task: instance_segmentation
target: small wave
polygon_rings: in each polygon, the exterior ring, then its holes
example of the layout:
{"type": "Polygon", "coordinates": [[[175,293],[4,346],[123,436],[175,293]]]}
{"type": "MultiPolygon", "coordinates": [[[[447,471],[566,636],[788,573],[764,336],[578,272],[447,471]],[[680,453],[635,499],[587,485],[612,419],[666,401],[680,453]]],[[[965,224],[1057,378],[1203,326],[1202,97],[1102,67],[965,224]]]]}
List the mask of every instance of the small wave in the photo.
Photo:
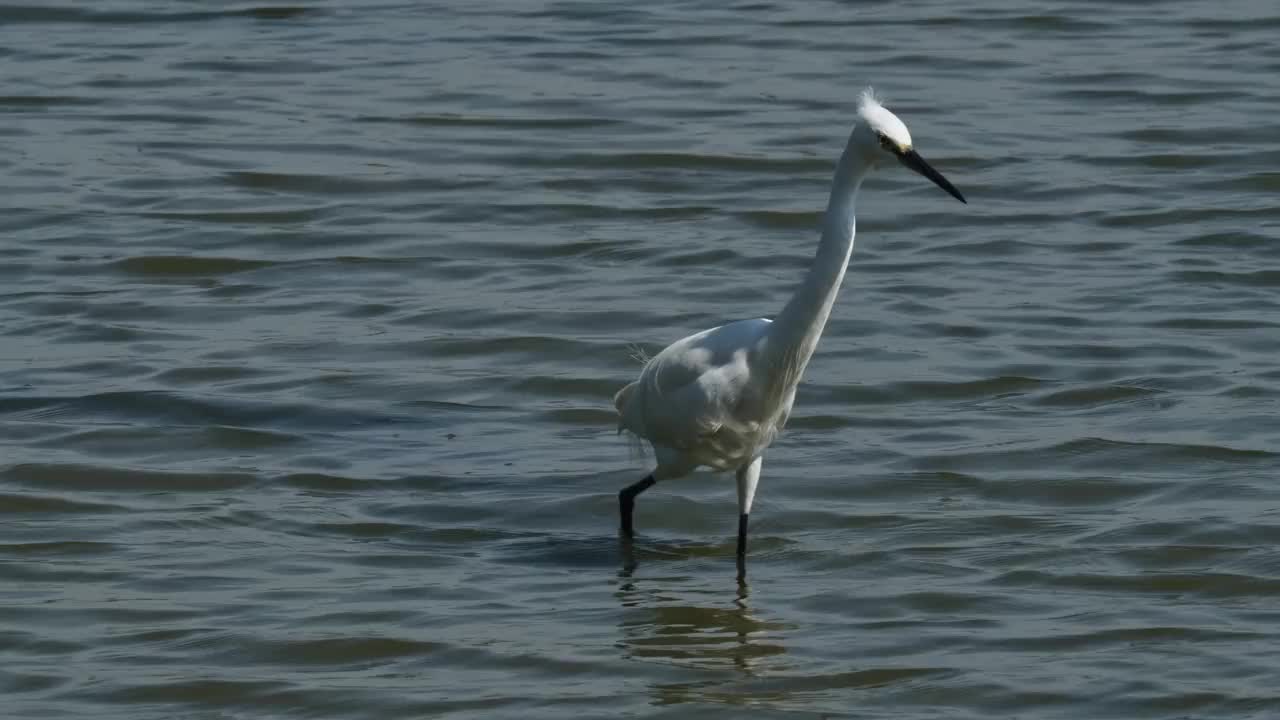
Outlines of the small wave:
{"type": "Polygon", "coordinates": [[[1180,573],[1101,574],[1097,573],[1059,574],[1033,570],[1016,570],[1004,574],[992,580],[994,584],[1013,587],[1040,587],[1048,589],[1069,589],[1110,593],[1125,593],[1243,598],[1254,597],[1280,597],[1280,578],[1275,578],[1212,572],[1180,573]]]}
{"type": "MultiPolygon", "coordinates": [[[[102,103],[101,99],[77,96],[59,95],[0,95],[0,109],[8,109],[12,111],[42,110],[51,108],[71,106],[88,106],[102,103]]],[[[4,23],[2,11],[0,12],[0,23],[4,23]]]]}
{"type": "MultiPolygon", "coordinates": [[[[7,514],[19,515],[30,514],[84,514],[116,512],[125,510],[124,506],[44,495],[0,493],[0,515],[7,514]]],[[[1,478],[6,471],[0,471],[1,478]]]]}
{"type": "Polygon", "coordinates": [[[24,463],[0,470],[0,479],[20,485],[34,488],[102,492],[134,491],[215,492],[248,487],[260,482],[256,476],[246,473],[193,473],[134,469],[82,464],[54,463],[24,463]]]}
{"type": "Polygon", "coordinates": [[[191,211],[151,211],[139,212],[138,216],[156,219],[189,222],[202,222],[218,224],[239,224],[250,225],[257,228],[263,225],[290,225],[311,223],[325,217],[328,207],[311,208],[268,210],[191,211]]]}
{"type": "Polygon", "coordinates": [[[273,638],[258,636],[237,636],[220,639],[219,644],[225,648],[225,653],[213,652],[238,666],[242,663],[291,666],[342,666],[378,664],[412,658],[421,658],[446,648],[445,644],[418,640],[373,636],[363,636],[298,639],[290,637],[273,638]]]}
{"type": "Polygon", "coordinates": [[[1213,285],[1243,287],[1258,287],[1269,288],[1280,287],[1280,270],[1258,270],[1250,272],[1235,272],[1200,270],[1186,270],[1169,273],[1172,280],[1179,282],[1202,285],[1213,285]]]}
{"type": "Polygon", "coordinates": [[[1132,402],[1161,394],[1161,391],[1149,388],[1121,385],[1099,385],[1090,387],[1061,390],[1033,399],[1031,404],[1052,407],[1079,408],[1094,408],[1115,403],[1132,402]]]}
{"type": "Polygon", "coordinates": [[[952,382],[940,381],[913,381],[888,384],[880,387],[866,386],[831,387],[825,394],[828,402],[863,404],[893,404],[917,402],[994,399],[1025,394],[1044,386],[1045,381],[1033,378],[1016,376],[999,376],[985,379],[952,382]]]}
{"type": "Polygon", "coordinates": [[[243,17],[264,20],[288,20],[324,11],[318,8],[302,6],[261,6],[215,11],[165,12],[161,11],[145,12],[118,10],[95,10],[84,8],[36,6],[32,5],[2,5],[0,9],[0,24],[26,23],[31,24],[80,24],[103,25],[171,24],[219,21],[229,18],[243,17]]]}
{"type": "Polygon", "coordinates": [[[488,128],[522,130],[532,129],[575,130],[597,129],[625,124],[625,120],[615,118],[593,117],[561,117],[557,118],[537,117],[507,117],[464,115],[428,115],[424,114],[400,117],[390,116],[362,116],[354,119],[358,122],[383,123],[400,123],[430,127],[488,128]]]}
{"type": "Polygon", "coordinates": [[[1236,249],[1259,249],[1272,247],[1276,244],[1274,239],[1260,233],[1241,229],[1227,232],[1209,232],[1199,233],[1174,241],[1178,246],[1236,249]]]}
{"type": "Polygon", "coordinates": [[[1265,450],[1241,449],[1212,445],[1130,442],[1107,440],[1099,438],[1082,438],[1040,447],[1018,447],[935,455],[914,459],[912,463],[922,468],[960,472],[990,468],[1033,470],[1060,472],[1064,466],[1078,470],[1094,468],[1106,470],[1121,467],[1134,468],[1144,474],[1161,471],[1184,473],[1192,466],[1211,467],[1226,465],[1257,466],[1261,468],[1272,468],[1280,454],[1265,450]]]}
{"type": "Polygon", "coordinates": [[[686,170],[708,170],[746,173],[756,176],[763,174],[781,174],[788,175],[831,172],[830,161],[805,158],[771,158],[693,153],[647,152],[624,152],[620,153],[574,153],[558,155],[527,155],[510,159],[513,164],[539,168],[552,167],[590,168],[675,171],[686,170]]]}
{"type": "Polygon", "coordinates": [[[228,186],[250,190],[337,196],[424,192],[435,193],[476,189],[487,185],[485,181],[456,178],[414,177],[371,177],[250,171],[234,171],[223,174],[223,180],[228,186]]]}
{"type": "Polygon", "coordinates": [[[71,557],[94,556],[110,554],[120,549],[117,545],[105,542],[85,541],[44,541],[36,542],[0,544],[0,555],[8,555],[18,557],[71,557]]]}
{"type": "Polygon", "coordinates": [[[226,257],[164,256],[141,256],[128,258],[114,262],[111,266],[126,273],[145,276],[202,275],[222,275],[250,271],[277,264],[269,261],[249,260],[226,257]]]}
{"type": "Polygon", "coordinates": [[[226,397],[149,390],[112,392],[70,397],[46,396],[17,396],[0,399],[0,412],[10,412],[30,420],[55,421],[71,418],[78,422],[96,419],[163,422],[169,425],[255,429],[277,424],[292,430],[299,428],[347,428],[357,425],[397,421],[393,416],[347,408],[335,408],[318,405],[253,401],[242,396],[226,397]]]}

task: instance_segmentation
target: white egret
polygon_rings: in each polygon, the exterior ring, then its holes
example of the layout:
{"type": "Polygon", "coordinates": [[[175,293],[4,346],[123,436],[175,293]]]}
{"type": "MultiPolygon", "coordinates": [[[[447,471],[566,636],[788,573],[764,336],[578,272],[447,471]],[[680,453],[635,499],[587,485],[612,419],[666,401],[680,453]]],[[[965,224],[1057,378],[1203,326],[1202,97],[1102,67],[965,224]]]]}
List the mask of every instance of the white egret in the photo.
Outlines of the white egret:
{"type": "Polygon", "coordinates": [[[628,430],[651,443],[657,463],[652,473],[618,493],[622,535],[632,537],[634,498],[659,481],[684,476],[700,466],[736,473],[739,515],[737,553],[740,570],[745,556],[748,520],[761,471],[762,455],[785,425],[793,405],[796,388],[824,329],[849,261],[855,237],[855,201],[864,178],[880,166],[896,161],[929,179],[963,203],[963,195],[918,155],[904,123],[866,90],[859,100],[856,122],[837,165],[815,258],[803,281],[775,320],[751,319],[730,323],[694,334],[670,345],[646,363],[638,379],[621,389],[613,399],[619,415],[619,430],[628,430]]]}

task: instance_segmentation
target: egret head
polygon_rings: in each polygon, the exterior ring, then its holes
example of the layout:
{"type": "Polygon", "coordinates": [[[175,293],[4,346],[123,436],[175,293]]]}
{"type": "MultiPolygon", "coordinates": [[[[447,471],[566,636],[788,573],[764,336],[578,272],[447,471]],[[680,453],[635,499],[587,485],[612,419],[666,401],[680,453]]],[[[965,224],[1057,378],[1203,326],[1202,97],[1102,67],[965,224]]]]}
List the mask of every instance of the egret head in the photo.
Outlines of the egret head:
{"type": "Polygon", "coordinates": [[[855,136],[874,165],[880,165],[892,159],[929,179],[961,202],[967,202],[959,191],[915,151],[909,131],[901,120],[882,105],[871,90],[863,91],[858,107],[859,131],[855,136]]]}

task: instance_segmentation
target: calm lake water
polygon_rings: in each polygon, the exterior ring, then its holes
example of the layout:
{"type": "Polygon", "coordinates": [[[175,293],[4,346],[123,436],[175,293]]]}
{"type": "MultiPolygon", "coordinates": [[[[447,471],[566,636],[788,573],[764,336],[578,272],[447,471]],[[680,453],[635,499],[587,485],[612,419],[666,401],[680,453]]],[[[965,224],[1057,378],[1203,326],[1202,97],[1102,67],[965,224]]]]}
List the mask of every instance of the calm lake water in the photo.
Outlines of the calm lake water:
{"type": "Polygon", "coordinates": [[[1273,2],[668,2],[197,2],[52,0],[0,6],[0,686],[5,718],[757,718],[1280,718],[1280,118],[1280,6],[1273,2]],[[831,172],[867,83],[910,125],[917,147],[969,197],[963,206],[907,171],[882,171],[864,186],[852,268],[785,435],[769,453],[754,516],[748,584],[735,580],[733,478],[704,473],[659,486],[640,498],[632,553],[616,537],[616,491],[647,473],[650,460],[615,432],[611,395],[639,371],[635,356],[707,326],[776,313],[809,263],[831,172]]]}

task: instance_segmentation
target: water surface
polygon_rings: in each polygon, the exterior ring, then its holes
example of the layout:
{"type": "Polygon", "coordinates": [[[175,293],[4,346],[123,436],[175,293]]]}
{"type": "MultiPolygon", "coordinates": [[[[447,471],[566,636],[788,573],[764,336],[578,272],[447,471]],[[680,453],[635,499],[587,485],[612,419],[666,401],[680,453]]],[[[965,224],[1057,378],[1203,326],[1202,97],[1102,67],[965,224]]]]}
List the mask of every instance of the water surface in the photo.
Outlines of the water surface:
{"type": "Polygon", "coordinates": [[[737,3],[253,3],[114,1],[0,5],[0,629],[0,686],[10,718],[428,717],[1275,718],[1280,580],[1280,363],[1279,123],[1274,113],[1280,10],[1271,2],[1121,2],[737,3]],[[910,126],[918,148],[970,198],[963,206],[909,172],[882,172],[865,185],[851,271],[784,437],[768,454],[755,512],[748,585],[735,581],[733,481],[705,473],[653,489],[638,504],[639,538],[628,552],[616,539],[616,491],[647,473],[649,460],[615,435],[610,396],[639,370],[634,355],[727,320],[775,314],[809,262],[831,171],[863,86],[872,83],[910,126]]]}

